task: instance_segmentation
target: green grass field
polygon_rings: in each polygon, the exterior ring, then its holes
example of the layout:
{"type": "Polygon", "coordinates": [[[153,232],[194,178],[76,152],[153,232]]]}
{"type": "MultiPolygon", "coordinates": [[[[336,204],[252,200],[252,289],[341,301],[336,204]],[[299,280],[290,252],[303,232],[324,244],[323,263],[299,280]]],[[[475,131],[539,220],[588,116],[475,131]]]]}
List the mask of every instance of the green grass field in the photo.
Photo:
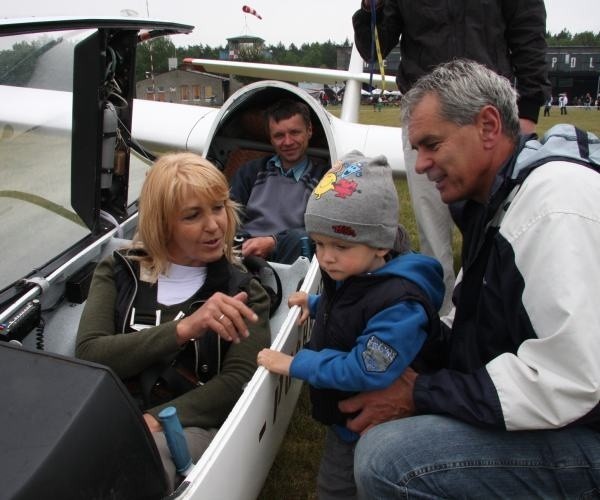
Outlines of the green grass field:
{"type": "MultiPolygon", "coordinates": [[[[546,117],[540,116],[537,130],[540,135],[552,126],[559,123],[572,123],[583,129],[590,131],[600,137],[600,112],[594,108],[590,111],[586,111],[581,107],[568,107],[568,114],[561,117],[557,106],[553,106],[550,117],[546,117]]],[[[391,126],[400,126],[399,109],[396,107],[384,107],[380,113],[373,110],[372,106],[361,106],[359,114],[359,122],[365,124],[371,124],[391,126]]],[[[341,110],[341,106],[331,106],[326,109],[338,117],[341,110]]]]}
{"type": "MultiPolygon", "coordinates": [[[[279,451],[259,498],[261,500],[272,500],[276,499],[295,500],[316,499],[315,482],[325,430],[323,426],[313,421],[310,416],[310,405],[305,384],[282,446],[279,451]]],[[[536,131],[541,135],[552,126],[559,123],[571,123],[600,137],[600,112],[594,108],[590,111],[586,111],[582,108],[569,108],[568,115],[560,117],[558,107],[554,106],[549,117],[541,117],[536,131]]],[[[400,220],[410,233],[414,248],[418,248],[418,240],[415,220],[413,215],[406,180],[396,180],[400,201],[400,220]]],[[[381,112],[375,112],[371,106],[361,106],[359,120],[362,124],[373,124],[393,126],[399,126],[399,111],[397,107],[384,108],[381,112]]],[[[456,234],[454,244],[455,262],[458,262],[460,249],[460,235],[456,234]]],[[[330,106],[328,110],[339,117],[340,107],[330,106]]],[[[401,147],[400,130],[398,145],[401,147]]]]}

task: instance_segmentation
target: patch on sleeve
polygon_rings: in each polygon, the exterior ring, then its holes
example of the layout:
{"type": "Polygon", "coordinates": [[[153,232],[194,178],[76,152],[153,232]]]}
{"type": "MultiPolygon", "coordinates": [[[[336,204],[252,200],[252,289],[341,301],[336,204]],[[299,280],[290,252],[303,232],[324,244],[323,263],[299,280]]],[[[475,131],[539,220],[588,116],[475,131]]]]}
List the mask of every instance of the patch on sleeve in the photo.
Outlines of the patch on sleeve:
{"type": "Polygon", "coordinates": [[[371,336],[367,342],[366,348],[362,354],[363,361],[368,372],[385,372],[397,356],[397,352],[390,346],[379,339],[375,336],[371,336]]]}

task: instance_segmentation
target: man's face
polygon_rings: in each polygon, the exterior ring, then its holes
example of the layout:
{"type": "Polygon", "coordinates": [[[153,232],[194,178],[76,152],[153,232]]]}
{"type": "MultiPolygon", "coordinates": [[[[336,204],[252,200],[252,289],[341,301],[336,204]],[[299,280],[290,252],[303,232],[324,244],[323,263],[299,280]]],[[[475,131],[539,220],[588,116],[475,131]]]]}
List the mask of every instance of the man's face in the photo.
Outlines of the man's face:
{"type": "Polygon", "coordinates": [[[459,126],[441,118],[439,112],[439,102],[437,96],[428,93],[414,109],[411,115],[409,127],[409,141],[417,153],[415,171],[420,174],[426,174],[429,180],[434,182],[444,203],[450,203],[469,198],[483,203],[487,200],[497,169],[492,167],[491,152],[485,148],[482,138],[482,125],[478,120],[472,125],[459,126]]]}
{"type": "Polygon", "coordinates": [[[270,140],[276,152],[281,159],[284,169],[289,169],[301,160],[305,156],[312,133],[312,127],[306,125],[301,115],[297,114],[289,118],[281,120],[277,123],[274,119],[269,119],[269,128],[270,140]]]}

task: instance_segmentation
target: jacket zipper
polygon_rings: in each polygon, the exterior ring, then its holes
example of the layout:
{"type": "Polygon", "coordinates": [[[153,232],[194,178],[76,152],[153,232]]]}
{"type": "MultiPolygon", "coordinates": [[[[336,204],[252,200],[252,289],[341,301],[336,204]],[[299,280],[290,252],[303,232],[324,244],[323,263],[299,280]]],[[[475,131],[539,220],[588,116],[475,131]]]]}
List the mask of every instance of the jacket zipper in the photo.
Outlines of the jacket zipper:
{"type": "Polygon", "coordinates": [[[126,326],[127,324],[127,320],[131,312],[132,307],[136,297],[138,289],[138,281],[132,268],[130,264],[127,259],[126,259],[118,253],[116,253],[122,261],[126,264],[127,268],[131,275],[133,279],[134,285],[134,292],[129,299],[129,303],[126,309],[124,318],[123,323],[121,326],[121,333],[125,333],[126,326]]]}
{"type": "MultiPolygon", "coordinates": [[[[198,344],[195,340],[193,341],[192,341],[194,348],[194,373],[197,378],[200,378],[198,370],[199,356],[199,349],[198,344]]],[[[206,302],[207,301],[197,301],[192,303],[188,309],[189,310],[197,310],[200,306],[206,302]],[[198,307],[194,309],[194,305],[198,304],[198,307]]]]}

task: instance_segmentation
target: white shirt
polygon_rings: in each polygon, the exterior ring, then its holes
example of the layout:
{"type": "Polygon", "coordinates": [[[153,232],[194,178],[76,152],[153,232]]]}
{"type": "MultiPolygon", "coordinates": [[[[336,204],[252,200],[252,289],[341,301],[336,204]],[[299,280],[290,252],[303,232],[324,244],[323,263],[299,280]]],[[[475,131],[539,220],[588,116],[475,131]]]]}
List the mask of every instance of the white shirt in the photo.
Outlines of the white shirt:
{"type": "Polygon", "coordinates": [[[158,281],[157,299],[160,304],[169,306],[183,302],[192,296],[198,290],[202,287],[206,279],[207,267],[193,267],[180,265],[171,263],[169,267],[168,275],[159,274],[158,281]]]}

